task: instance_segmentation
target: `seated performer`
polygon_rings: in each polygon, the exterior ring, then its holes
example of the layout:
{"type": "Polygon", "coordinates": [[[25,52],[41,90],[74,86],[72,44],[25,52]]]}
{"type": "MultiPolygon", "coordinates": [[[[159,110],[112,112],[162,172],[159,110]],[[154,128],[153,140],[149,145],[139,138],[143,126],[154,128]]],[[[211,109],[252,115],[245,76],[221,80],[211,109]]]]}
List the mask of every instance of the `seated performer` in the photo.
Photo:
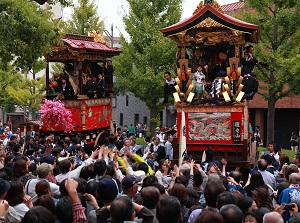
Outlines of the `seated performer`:
{"type": "Polygon", "coordinates": [[[61,77],[59,85],[59,93],[62,93],[65,99],[66,98],[69,96],[74,95],[74,91],[72,87],[65,77],[61,77]]]}
{"type": "Polygon", "coordinates": [[[229,65],[227,59],[227,52],[223,50],[221,50],[218,55],[218,59],[217,63],[213,69],[212,74],[213,79],[215,79],[217,77],[225,77],[227,76],[227,72],[226,70],[229,65]]]}
{"type": "Polygon", "coordinates": [[[86,79],[83,79],[83,94],[87,95],[89,98],[93,98],[95,97],[95,93],[97,88],[97,84],[93,79],[93,78],[92,74],[88,74],[90,75],[87,75],[86,79]]]}

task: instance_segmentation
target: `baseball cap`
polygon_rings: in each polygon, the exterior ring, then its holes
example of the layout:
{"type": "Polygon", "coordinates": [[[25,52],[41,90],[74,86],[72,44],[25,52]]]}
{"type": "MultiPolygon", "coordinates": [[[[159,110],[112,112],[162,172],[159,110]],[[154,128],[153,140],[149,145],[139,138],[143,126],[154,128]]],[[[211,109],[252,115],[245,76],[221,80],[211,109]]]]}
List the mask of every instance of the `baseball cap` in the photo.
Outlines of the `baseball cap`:
{"type": "Polygon", "coordinates": [[[51,170],[53,170],[54,167],[50,164],[46,163],[42,163],[37,169],[37,174],[40,175],[44,176],[48,174],[51,170]]]}
{"type": "Polygon", "coordinates": [[[40,163],[54,164],[54,160],[55,160],[53,156],[51,155],[45,155],[47,156],[43,156],[40,160],[40,163]]]}
{"type": "Polygon", "coordinates": [[[137,183],[141,182],[142,180],[142,178],[138,176],[130,175],[128,175],[124,177],[122,181],[122,188],[124,189],[128,189],[135,185],[137,183]]]}
{"type": "Polygon", "coordinates": [[[9,187],[11,187],[9,182],[1,178],[0,179],[0,194],[2,194],[8,190],[11,188],[9,187]]]}
{"type": "Polygon", "coordinates": [[[104,202],[105,203],[109,203],[111,202],[117,197],[118,193],[118,189],[116,184],[112,179],[108,178],[103,178],[103,179],[99,181],[97,190],[100,200],[104,202]]]}

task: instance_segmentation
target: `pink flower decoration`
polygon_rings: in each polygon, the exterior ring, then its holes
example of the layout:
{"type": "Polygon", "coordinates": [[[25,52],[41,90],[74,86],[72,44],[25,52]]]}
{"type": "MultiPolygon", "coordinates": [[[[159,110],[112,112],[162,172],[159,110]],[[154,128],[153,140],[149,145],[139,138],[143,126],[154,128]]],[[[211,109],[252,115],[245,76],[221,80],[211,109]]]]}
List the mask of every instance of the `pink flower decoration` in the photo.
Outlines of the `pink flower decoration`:
{"type": "Polygon", "coordinates": [[[48,126],[52,126],[59,127],[64,129],[64,132],[70,132],[74,130],[74,127],[72,118],[72,114],[69,110],[65,108],[64,104],[60,101],[53,101],[45,99],[43,103],[40,105],[40,109],[39,112],[41,115],[43,122],[44,125],[48,126]]]}

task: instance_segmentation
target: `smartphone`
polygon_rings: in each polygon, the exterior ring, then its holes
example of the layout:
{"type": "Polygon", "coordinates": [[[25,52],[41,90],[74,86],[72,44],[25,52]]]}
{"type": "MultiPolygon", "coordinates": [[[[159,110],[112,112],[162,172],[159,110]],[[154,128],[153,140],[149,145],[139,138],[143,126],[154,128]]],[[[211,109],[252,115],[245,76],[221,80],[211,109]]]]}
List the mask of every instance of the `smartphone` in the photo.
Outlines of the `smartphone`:
{"type": "Polygon", "coordinates": [[[282,208],[283,210],[287,210],[287,211],[291,210],[295,207],[294,204],[282,204],[282,208]]]}

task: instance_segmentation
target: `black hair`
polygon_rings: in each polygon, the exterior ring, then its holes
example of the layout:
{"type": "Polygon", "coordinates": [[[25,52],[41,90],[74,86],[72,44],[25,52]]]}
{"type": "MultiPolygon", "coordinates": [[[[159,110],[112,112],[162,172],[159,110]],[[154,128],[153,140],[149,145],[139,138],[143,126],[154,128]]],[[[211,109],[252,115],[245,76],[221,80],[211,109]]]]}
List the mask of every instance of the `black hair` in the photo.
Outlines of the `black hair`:
{"type": "Polygon", "coordinates": [[[111,222],[114,223],[121,223],[125,221],[130,221],[131,219],[131,217],[134,211],[134,207],[132,201],[126,196],[122,196],[120,197],[115,199],[112,203],[110,207],[111,222]]]}
{"type": "Polygon", "coordinates": [[[207,183],[204,190],[204,195],[207,205],[211,207],[216,207],[217,200],[217,196],[221,193],[224,192],[224,188],[223,183],[220,179],[212,178],[210,178],[207,183]]]}
{"type": "Polygon", "coordinates": [[[62,150],[62,148],[60,147],[55,147],[52,151],[52,155],[55,157],[59,156],[58,155],[62,150]]]}
{"type": "Polygon", "coordinates": [[[68,145],[70,145],[70,140],[69,139],[65,139],[64,142],[65,143],[68,145]]]}
{"type": "Polygon", "coordinates": [[[136,165],[138,165],[137,168],[139,170],[141,170],[145,172],[145,175],[149,174],[148,173],[148,166],[145,162],[141,162],[136,165]]]}
{"type": "Polygon", "coordinates": [[[34,206],[38,206],[38,205],[42,206],[46,208],[50,211],[55,215],[55,205],[53,197],[49,195],[43,195],[39,197],[34,204],[34,206]]]}
{"type": "Polygon", "coordinates": [[[98,183],[97,181],[91,181],[89,182],[88,182],[85,188],[85,193],[91,194],[92,195],[96,198],[97,197],[97,193],[98,183]]]}
{"type": "Polygon", "coordinates": [[[30,148],[30,149],[27,150],[27,156],[29,156],[34,155],[32,154],[36,151],[35,150],[30,148]]]}
{"type": "Polygon", "coordinates": [[[60,198],[55,208],[55,213],[59,221],[65,223],[72,223],[73,221],[72,205],[71,200],[69,196],[64,196],[60,198]]]}
{"type": "Polygon", "coordinates": [[[68,173],[72,164],[71,163],[68,159],[66,159],[59,162],[59,170],[60,170],[62,174],[68,173]]]}
{"type": "Polygon", "coordinates": [[[220,209],[220,214],[221,214],[225,221],[225,222],[236,223],[241,223],[243,220],[243,213],[239,207],[234,204],[228,204],[224,206],[220,209]]]}
{"type": "Polygon", "coordinates": [[[155,209],[159,201],[160,197],[160,193],[158,189],[156,187],[152,186],[147,186],[149,187],[144,187],[141,192],[141,195],[142,201],[145,207],[149,209],[155,209]]]}
{"type": "Polygon", "coordinates": [[[76,144],[77,142],[77,138],[75,137],[73,137],[71,138],[72,144],[76,144]]]}
{"type": "Polygon", "coordinates": [[[97,160],[94,164],[94,169],[95,171],[98,176],[103,176],[105,173],[107,169],[107,166],[105,161],[103,160],[97,160]]]}
{"type": "Polygon", "coordinates": [[[209,160],[213,158],[214,154],[214,150],[209,146],[206,150],[205,152],[206,154],[206,160],[209,160]]]}
{"type": "Polygon", "coordinates": [[[14,135],[13,134],[10,138],[10,141],[15,140],[17,137],[14,135]]]}
{"type": "Polygon", "coordinates": [[[253,45],[248,45],[246,48],[246,50],[250,50],[248,49],[253,48],[253,45]]]}
{"type": "Polygon", "coordinates": [[[253,200],[253,198],[249,196],[245,196],[241,194],[233,194],[236,196],[237,200],[237,205],[244,213],[248,211],[248,209],[252,206],[253,200]]]}
{"type": "Polygon", "coordinates": [[[153,186],[154,183],[158,183],[158,180],[156,176],[154,175],[150,175],[152,176],[148,176],[143,179],[143,188],[149,186],[153,186]]]}
{"type": "Polygon", "coordinates": [[[199,203],[200,195],[195,189],[191,187],[188,187],[187,186],[186,191],[188,195],[188,200],[186,204],[184,205],[188,208],[193,207],[191,206],[198,205],[199,203]]]}
{"type": "Polygon", "coordinates": [[[21,148],[20,144],[17,144],[17,143],[13,145],[13,151],[17,153],[17,151],[18,153],[20,148],[21,148]]]}
{"type": "Polygon", "coordinates": [[[106,175],[108,175],[112,177],[114,176],[115,171],[114,170],[114,166],[112,165],[107,165],[106,171],[106,175]]]}
{"type": "Polygon", "coordinates": [[[175,183],[182,184],[185,186],[187,186],[187,180],[185,176],[184,175],[180,175],[175,178],[175,183]]]}
{"type": "Polygon", "coordinates": [[[9,204],[11,206],[15,206],[19,204],[23,203],[24,193],[24,188],[23,183],[19,180],[15,180],[17,181],[11,181],[10,183],[11,187],[10,188],[7,192],[7,194],[5,198],[9,204]]]}
{"type": "Polygon", "coordinates": [[[166,190],[164,186],[161,184],[157,182],[156,182],[151,185],[155,187],[159,190],[160,194],[165,194],[166,190]]]}
{"type": "Polygon", "coordinates": [[[261,158],[266,160],[268,165],[272,164],[273,162],[273,156],[272,156],[269,154],[264,154],[261,158]]]}
{"type": "Polygon", "coordinates": [[[252,175],[251,173],[250,184],[249,184],[251,188],[252,186],[253,191],[256,187],[261,187],[265,185],[264,179],[263,178],[260,172],[256,171],[253,171],[252,175]]]}
{"type": "Polygon", "coordinates": [[[22,218],[22,223],[33,223],[31,222],[40,223],[54,223],[56,220],[56,218],[52,212],[46,208],[42,206],[36,206],[34,207],[29,209],[29,211],[27,211],[23,219],[22,218]]]}
{"type": "Polygon", "coordinates": [[[164,222],[172,223],[176,223],[180,220],[181,210],[181,205],[179,201],[176,197],[172,196],[166,196],[161,199],[156,208],[156,218],[158,219],[159,223],[166,223],[164,222]]]}
{"type": "Polygon", "coordinates": [[[257,163],[258,169],[262,171],[266,170],[267,168],[267,161],[264,159],[259,159],[257,163]]]}
{"type": "Polygon", "coordinates": [[[10,148],[13,148],[16,143],[12,142],[9,142],[8,145],[10,148]]]}
{"type": "Polygon", "coordinates": [[[237,204],[237,200],[236,196],[232,193],[228,191],[225,191],[223,192],[217,196],[218,209],[220,209],[224,206],[228,204],[235,204],[235,205],[237,204]]]}
{"type": "Polygon", "coordinates": [[[242,178],[242,174],[238,171],[231,171],[229,174],[229,176],[233,178],[237,183],[241,183],[240,182],[242,178]]]}
{"type": "Polygon", "coordinates": [[[250,74],[250,70],[247,66],[243,66],[242,69],[241,73],[242,71],[242,74],[250,74]]]}
{"type": "Polygon", "coordinates": [[[87,166],[84,166],[81,170],[79,178],[82,178],[86,180],[95,178],[97,174],[96,173],[94,169],[94,166],[95,165],[91,164],[87,166]]]}

